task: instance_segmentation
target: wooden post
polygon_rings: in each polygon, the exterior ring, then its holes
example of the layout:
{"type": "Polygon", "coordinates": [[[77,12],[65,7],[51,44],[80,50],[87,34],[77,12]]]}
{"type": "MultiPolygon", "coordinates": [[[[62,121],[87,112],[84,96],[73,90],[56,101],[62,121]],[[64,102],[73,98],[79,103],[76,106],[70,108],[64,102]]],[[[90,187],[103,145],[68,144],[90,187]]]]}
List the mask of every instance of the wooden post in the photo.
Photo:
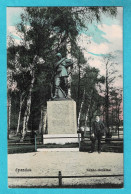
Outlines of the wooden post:
{"type": "Polygon", "coordinates": [[[80,133],[78,131],[78,138],[79,148],[79,152],[80,150],[80,133]]]}
{"type": "Polygon", "coordinates": [[[58,173],[59,185],[60,188],[62,185],[62,175],[60,170],[58,173]]]}
{"type": "Polygon", "coordinates": [[[36,137],[36,133],[35,135],[35,152],[37,152],[37,146],[36,137]]]}

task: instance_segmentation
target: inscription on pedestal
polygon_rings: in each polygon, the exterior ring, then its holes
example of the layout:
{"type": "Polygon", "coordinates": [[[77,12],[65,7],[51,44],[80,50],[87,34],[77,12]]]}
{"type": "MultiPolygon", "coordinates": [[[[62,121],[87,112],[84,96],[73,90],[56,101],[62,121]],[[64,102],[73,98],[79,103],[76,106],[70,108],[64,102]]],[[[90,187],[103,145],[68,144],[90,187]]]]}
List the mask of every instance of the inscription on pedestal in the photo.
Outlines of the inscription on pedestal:
{"type": "Polygon", "coordinates": [[[47,107],[48,125],[48,134],[75,134],[77,133],[76,116],[76,105],[75,101],[71,100],[63,101],[51,101],[47,102],[47,107]]]}

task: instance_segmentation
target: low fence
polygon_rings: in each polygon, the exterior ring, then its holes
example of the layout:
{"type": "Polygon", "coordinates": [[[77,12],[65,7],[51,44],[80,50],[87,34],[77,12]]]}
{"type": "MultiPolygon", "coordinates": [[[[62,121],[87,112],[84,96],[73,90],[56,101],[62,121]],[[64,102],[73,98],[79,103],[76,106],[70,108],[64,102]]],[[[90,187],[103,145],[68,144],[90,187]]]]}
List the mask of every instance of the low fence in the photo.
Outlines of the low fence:
{"type": "MultiPolygon", "coordinates": [[[[11,143],[11,139],[9,145],[21,145],[21,144],[25,146],[27,145],[25,144],[31,145],[34,146],[34,151],[37,152],[37,148],[39,145],[41,140],[41,144],[43,144],[42,139],[43,138],[37,137],[35,134],[34,138],[30,138],[30,144],[29,143],[28,141],[28,143],[17,141],[18,142],[11,143]]],[[[81,144],[84,140],[85,143],[90,142],[90,137],[85,137],[83,138],[78,132],[78,136],[76,137],[64,137],[66,136],[62,137],[44,137],[44,139],[66,139],[64,138],[73,139],[71,138],[75,139],[78,139],[78,143],[79,151],[81,150],[81,144]]],[[[111,143],[116,142],[123,142],[123,138],[119,138],[113,137],[111,138],[105,138],[107,139],[103,138],[101,139],[102,143],[103,141],[105,142],[106,140],[106,144],[108,142],[113,142],[111,143]]],[[[14,149],[9,147],[10,148],[8,148],[9,150],[14,149]]],[[[12,141],[14,141],[13,139],[12,141]]]]}
{"type": "Polygon", "coordinates": [[[91,175],[75,176],[63,176],[61,171],[59,171],[58,174],[58,176],[8,176],[9,179],[26,179],[24,178],[31,179],[58,179],[58,187],[60,187],[64,186],[62,180],[63,179],[78,178],[98,178],[107,177],[105,178],[110,177],[123,177],[123,174],[112,175],[106,174],[108,175],[91,175]]]}

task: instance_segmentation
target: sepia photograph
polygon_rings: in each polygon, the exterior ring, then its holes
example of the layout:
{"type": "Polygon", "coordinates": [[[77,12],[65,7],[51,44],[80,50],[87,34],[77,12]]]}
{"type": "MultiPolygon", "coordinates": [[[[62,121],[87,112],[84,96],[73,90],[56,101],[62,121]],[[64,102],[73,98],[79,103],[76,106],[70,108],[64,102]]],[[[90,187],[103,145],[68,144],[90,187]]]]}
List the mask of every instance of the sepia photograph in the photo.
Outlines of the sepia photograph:
{"type": "Polygon", "coordinates": [[[123,120],[123,7],[109,6],[99,6],[95,7],[81,6],[74,7],[70,6],[36,7],[6,7],[7,51],[7,115],[8,127],[7,131],[8,153],[8,188],[110,188],[124,188],[123,141],[124,137],[123,120]]]}

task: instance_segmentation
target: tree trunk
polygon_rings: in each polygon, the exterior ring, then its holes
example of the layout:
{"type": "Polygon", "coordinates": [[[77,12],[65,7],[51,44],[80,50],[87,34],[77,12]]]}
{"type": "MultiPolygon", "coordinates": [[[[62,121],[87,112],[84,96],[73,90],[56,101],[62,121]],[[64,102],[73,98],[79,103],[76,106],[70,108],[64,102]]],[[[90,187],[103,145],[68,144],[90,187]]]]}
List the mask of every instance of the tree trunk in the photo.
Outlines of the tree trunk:
{"type": "MultiPolygon", "coordinates": [[[[78,93],[77,106],[77,118],[79,118],[79,111],[80,113],[79,108],[80,99],[79,101],[80,95],[80,65],[78,61],[79,74],[78,81],[78,93]]],[[[81,109],[81,108],[80,107],[80,109],[81,109]]]]}
{"type": "Polygon", "coordinates": [[[79,113],[78,116],[78,131],[80,128],[80,120],[83,106],[85,97],[85,88],[84,91],[82,100],[79,113]]]}
{"type": "Polygon", "coordinates": [[[85,127],[87,127],[87,122],[89,114],[89,105],[86,113],[85,122],[85,127]]]}
{"type": "Polygon", "coordinates": [[[11,124],[11,97],[12,96],[8,95],[8,130],[7,135],[9,140],[9,135],[11,124]]]}
{"type": "Polygon", "coordinates": [[[109,127],[109,91],[108,78],[108,62],[107,60],[106,67],[106,89],[105,102],[105,106],[106,118],[106,122],[107,128],[110,132],[109,127]]]}
{"type": "Polygon", "coordinates": [[[21,113],[22,107],[24,100],[23,98],[22,100],[22,94],[20,97],[20,105],[18,118],[17,131],[17,136],[20,131],[20,127],[21,113]]]}
{"type": "Polygon", "coordinates": [[[46,125],[46,118],[47,108],[42,106],[41,109],[41,117],[39,125],[39,134],[44,134],[45,133],[46,125]]]}
{"type": "Polygon", "coordinates": [[[48,133],[47,124],[47,107],[44,107],[43,118],[43,133],[46,134],[48,133]]]}
{"type": "MultiPolygon", "coordinates": [[[[86,113],[85,122],[85,129],[87,127],[87,123],[89,116],[89,112],[91,107],[93,95],[93,88],[91,91],[91,94],[88,108],[86,113]]],[[[91,134],[91,126],[90,127],[90,136],[91,134]]],[[[89,124],[91,125],[91,123],[89,124]]],[[[89,120],[90,120],[90,119],[89,118],[89,120]]]]}
{"type": "Polygon", "coordinates": [[[25,111],[23,123],[22,137],[22,139],[24,139],[27,131],[28,122],[30,114],[31,100],[31,96],[30,92],[27,100],[27,107],[25,111]]]}
{"type": "Polygon", "coordinates": [[[24,139],[27,131],[28,123],[30,115],[31,103],[31,99],[32,91],[34,84],[35,78],[34,74],[34,70],[33,69],[31,73],[32,77],[31,83],[28,96],[27,101],[27,105],[24,116],[23,125],[22,135],[22,139],[24,139]]]}
{"type": "Polygon", "coordinates": [[[42,124],[43,118],[43,109],[41,105],[41,113],[39,126],[39,134],[43,133],[42,132],[42,128],[43,124],[42,126],[43,122],[42,124]]]}
{"type": "MultiPolygon", "coordinates": [[[[90,104],[89,105],[86,113],[85,122],[85,127],[84,125],[85,130],[86,130],[88,118],[89,118],[89,114],[90,104]]],[[[90,135],[91,133],[91,127],[90,129],[90,135]]]]}

